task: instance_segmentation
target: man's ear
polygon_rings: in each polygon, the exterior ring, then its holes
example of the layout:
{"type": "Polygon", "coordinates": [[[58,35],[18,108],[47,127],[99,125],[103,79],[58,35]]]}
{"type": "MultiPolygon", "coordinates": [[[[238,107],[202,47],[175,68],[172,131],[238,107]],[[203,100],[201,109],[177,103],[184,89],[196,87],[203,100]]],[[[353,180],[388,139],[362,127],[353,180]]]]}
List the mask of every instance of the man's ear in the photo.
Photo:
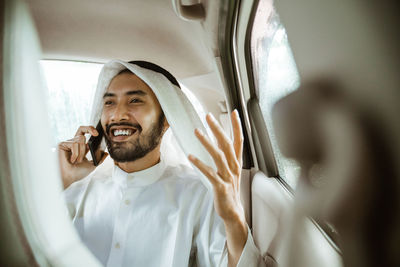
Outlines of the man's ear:
{"type": "Polygon", "coordinates": [[[167,129],[168,131],[169,126],[170,126],[166,118],[165,117],[163,125],[164,133],[167,129]]]}

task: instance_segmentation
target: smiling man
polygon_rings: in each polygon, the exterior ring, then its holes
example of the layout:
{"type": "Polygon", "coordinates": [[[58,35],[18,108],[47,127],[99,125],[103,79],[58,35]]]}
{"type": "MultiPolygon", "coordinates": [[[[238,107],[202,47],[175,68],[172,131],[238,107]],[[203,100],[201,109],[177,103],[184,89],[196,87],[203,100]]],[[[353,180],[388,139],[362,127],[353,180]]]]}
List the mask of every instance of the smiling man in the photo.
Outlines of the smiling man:
{"type": "MultiPolygon", "coordinates": [[[[234,141],[230,142],[212,116],[208,115],[207,120],[219,144],[213,144],[200,130],[196,130],[196,136],[214,160],[217,169],[215,170],[193,155],[189,156],[190,161],[207,177],[213,186],[213,190],[208,189],[194,170],[183,164],[171,165],[167,159],[175,155],[161,154],[161,145],[164,134],[170,126],[168,121],[174,122],[174,129],[182,131],[183,127],[176,122],[187,125],[190,121],[177,117],[186,110],[183,103],[181,111],[173,104],[168,105],[165,99],[174,98],[173,90],[179,90],[179,84],[170,73],[158,66],[148,62],[132,62],[112,61],[104,66],[100,76],[94,108],[94,121],[100,121],[108,151],[113,161],[110,168],[103,164],[96,168],[86,157],[89,149],[86,143],[85,134],[97,136],[101,133],[92,126],[81,126],[73,139],[59,144],[60,167],[64,185],[67,204],[74,224],[83,241],[95,256],[106,266],[227,266],[251,266],[259,260],[257,252],[246,224],[239,191],[241,164],[242,138],[238,113],[232,115],[234,134],[234,141]],[[164,103],[163,110],[159,101],[161,96],[164,103]],[[153,89],[147,84],[153,83],[153,89]]],[[[100,164],[104,161],[108,154],[99,150],[100,164]]]]}
{"type": "Polygon", "coordinates": [[[162,136],[168,126],[166,119],[154,93],[142,80],[128,70],[123,70],[112,80],[110,85],[103,97],[103,110],[101,118],[101,124],[105,133],[105,138],[108,150],[111,156],[119,167],[129,173],[145,169],[154,165],[159,161],[160,155],[160,145],[162,136]]]}

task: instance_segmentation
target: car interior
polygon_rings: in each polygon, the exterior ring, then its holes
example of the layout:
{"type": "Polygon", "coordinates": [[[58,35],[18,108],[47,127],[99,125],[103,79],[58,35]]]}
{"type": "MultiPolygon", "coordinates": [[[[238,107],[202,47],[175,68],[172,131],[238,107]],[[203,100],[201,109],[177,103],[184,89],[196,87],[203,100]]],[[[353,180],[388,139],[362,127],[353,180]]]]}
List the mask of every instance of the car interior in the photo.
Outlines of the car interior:
{"type": "MultiPolygon", "coordinates": [[[[70,1],[54,0],[6,0],[1,2],[2,38],[1,42],[2,80],[0,103],[1,128],[0,164],[1,182],[1,253],[5,266],[101,266],[99,262],[82,243],[70,220],[62,195],[62,185],[54,146],[57,134],[51,126],[54,120],[64,120],[54,109],[61,105],[48,106],[48,100],[59,86],[48,77],[58,64],[92,64],[96,70],[82,76],[95,86],[101,65],[113,59],[150,61],[162,66],[172,73],[201,110],[202,116],[210,112],[217,118],[227,134],[231,134],[229,114],[236,108],[242,120],[244,143],[241,195],[247,221],[256,244],[267,266],[318,266],[335,267],[344,266],[339,234],[332,224],[315,216],[302,214],[300,180],[302,175],[300,165],[280,151],[271,111],[276,102],[295,91],[305,81],[318,77],[328,77],[340,81],[347,94],[368,112],[375,114],[388,129],[399,172],[400,132],[399,115],[398,34],[396,26],[396,16],[389,5],[359,1],[283,1],[263,0],[229,1],[207,0],[107,0],[70,1]]],[[[62,79],[73,81],[76,77],[73,70],[64,70],[62,79]]],[[[73,112],[73,105],[64,105],[65,112],[73,112]]],[[[75,122],[66,121],[75,130],[78,126],[75,122]]],[[[400,214],[395,208],[392,213],[400,214]]]]}

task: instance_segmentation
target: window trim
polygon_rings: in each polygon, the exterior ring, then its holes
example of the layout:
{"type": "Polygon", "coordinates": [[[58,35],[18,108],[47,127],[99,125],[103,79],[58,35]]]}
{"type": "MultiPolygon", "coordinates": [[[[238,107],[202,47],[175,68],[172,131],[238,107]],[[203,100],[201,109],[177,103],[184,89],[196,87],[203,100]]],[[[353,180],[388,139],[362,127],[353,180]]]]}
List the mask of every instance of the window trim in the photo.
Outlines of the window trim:
{"type": "Polygon", "coordinates": [[[242,120],[242,126],[244,138],[243,151],[243,169],[249,169],[257,165],[256,158],[255,156],[249,121],[248,122],[246,107],[240,96],[242,90],[238,89],[241,87],[238,77],[234,53],[235,42],[234,33],[237,27],[237,13],[240,5],[240,1],[221,1],[220,8],[218,31],[218,44],[220,55],[220,62],[225,86],[224,89],[227,101],[227,106],[230,111],[236,108],[237,109],[242,120]]]}
{"type": "Polygon", "coordinates": [[[255,168],[261,170],[269,177],[279,177],[278,167],[273,152],[269,134],[264,121],[259,105],[253,72],[251,53],[251,40],[252,28],[259,2],[259,0],[252,1],[241,1],[236,13],[236,25],[232,41],[233,51],[233,55],[236,73],[238,77],[242,105],[246,115],[244,118],[247,130],[250,134],[251,138],[252,157],[254,162],[255,168]],[[258,135],[261,131],[265,135],[258,135]]]}

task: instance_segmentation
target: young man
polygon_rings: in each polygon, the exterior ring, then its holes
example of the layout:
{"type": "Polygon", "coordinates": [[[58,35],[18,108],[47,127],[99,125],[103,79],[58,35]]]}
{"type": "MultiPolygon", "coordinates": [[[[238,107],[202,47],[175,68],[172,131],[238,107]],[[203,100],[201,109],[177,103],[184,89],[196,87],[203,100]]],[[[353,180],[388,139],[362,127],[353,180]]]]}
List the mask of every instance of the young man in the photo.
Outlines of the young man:
{"type": "MultiPolygon", "coordinates": [[[[97,258],[106,266],[215,266],[219,265],[248,266],[256,263],[259,258],[246,223],[239,193],[242,147],[242,135],[237,111],[231,114],[235,140],[230,141],[212,116],[207,115],[207,121],[216,138],[218,145],[213,144],[198,128],[195,133],[198,139],[214,160],[216,171],[194,155],[189,156],[190,161],[209,179],[213,190],[208,190],[196,172],[184,166],[167,164],[169,155],[161,154],[160,149],[163,136],[170,124],[177,134],[191,122],[188,110],[181,98],[176,79],[163,68],[148,62],[132,62],[112,61],[104,66],[100,77],[94,104],[93,123],[100,120],[108,151],[114,162],[112,168],[96,168],[86,157],[88,150],[84,134],[96,136],[100,134],[93,126],[80,126],[74,138],[59,145],[60,164],[67,203],[75,225],[83,241],[97,258]],[[182,111],[176,105],[180,100],[182,111]],[[223,252],[226,240],[227,253],[223,252]]],[[[98,151],[102,163],[108,154],[98,151]]]]}

